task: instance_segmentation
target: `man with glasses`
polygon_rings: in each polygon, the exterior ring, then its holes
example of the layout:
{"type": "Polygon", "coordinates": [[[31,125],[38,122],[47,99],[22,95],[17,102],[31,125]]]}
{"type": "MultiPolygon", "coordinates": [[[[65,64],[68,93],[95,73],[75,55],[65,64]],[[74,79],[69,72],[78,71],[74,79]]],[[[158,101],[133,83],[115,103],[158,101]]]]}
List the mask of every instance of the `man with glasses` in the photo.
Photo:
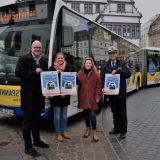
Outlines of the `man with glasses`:
{"type": "Polygon", "coordinates": [[[128,67],[125,63],[124,61],[118,59],[117,56],[117,48],[113,46],[112,46],[108,48],[109,59],[106,63],[102,69],[101,74],[102,81],[104,84],[105,78],[105,74],[108,73],[113,74],[111,75],[120,74],[120,86],[119,95],[116,95],[104,96],[104,98],[109,98],[109,99],[111,110],[113,114],[113,122],[114,128],[108,133],[111,134],[119,134],[120,132],[120,139],[124,139],[126,137],[127,129],[127,118],[126,99],[126,79],[128,79],[131,75],[130,69],[128,67]]]}
{"type": "Polygon", "coordinates": [[[34,146],[38,147],[47,148],[50,146],[49,145],[43,142],[40,138],[39,127],[41,115],[41,112],[44,107],[44,98],[41,91],[41,87],[40,74],[42,71],[46,71],[48,68],[47,59],[41,56],[42,52],[42,45],[40,41],[36,40],[32,43],[31,50],[31,52],[19,58],[16,68],[15,75],[21,79],[21,106],[23,113],[23,120],[22,129],[23,137],[25,145],[25,153],[35,157],[41,156],[41,154],[35,150],[35,149],[32,144],[32,140],[31,135],[32,134],[34,146]]]}

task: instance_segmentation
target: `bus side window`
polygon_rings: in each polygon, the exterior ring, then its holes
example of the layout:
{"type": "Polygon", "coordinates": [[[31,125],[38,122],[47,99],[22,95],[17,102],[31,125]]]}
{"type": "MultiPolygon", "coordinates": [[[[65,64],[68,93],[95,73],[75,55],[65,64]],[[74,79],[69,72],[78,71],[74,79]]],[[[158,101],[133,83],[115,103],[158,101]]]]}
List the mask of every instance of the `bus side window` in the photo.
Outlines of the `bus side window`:
{"type": "Polygon", "coordinates": [[[37,40],[41,41],[41,37],[38,35],[32,34],[32,44],[33,42],[33,41],[37,40]]]}
{"type": "Polygon", "coordinates": [[[21,31],[17,31],[15,34],[11,48],[10,53],[11,56],[18,56],[21,50],[22,40],[21,36],[22,38],[22,32],[21,31]]]}
{"type": "Polygon", "coordinates": [[[62,47],[73,46],[74,38],[74,32],[72,27],[70,26],[62,26],[62,47]]]}
{"type": "Polygon", "coordinates": [[[14,33],[13,31],[9,31],[6,35],[5,40],[5,52],[6,50],[7,54],[11,54],[10,53],[11,48],[12,40],[14,33]]]}

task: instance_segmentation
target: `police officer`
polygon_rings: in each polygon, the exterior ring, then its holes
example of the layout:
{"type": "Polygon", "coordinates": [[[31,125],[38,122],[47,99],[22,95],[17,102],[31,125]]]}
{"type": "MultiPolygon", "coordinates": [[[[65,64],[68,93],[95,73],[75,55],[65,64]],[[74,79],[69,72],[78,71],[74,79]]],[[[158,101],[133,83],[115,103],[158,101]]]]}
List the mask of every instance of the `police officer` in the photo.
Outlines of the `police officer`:
{"type": "MultiPolygon", "coordinates": [[[[105,78],[105,74],[108,73],[113,74],[111,75],[120,74],[120,86],[119,95],[115,95],[107,96],[109,98],[111,110],[113,114],[113,120],[114,128],[108,133],[111,134],[119,134],[120,132],[120,139],[124,139],[126,137],[127,129],[127,119],[126,100],[126,79],[128,79],[131,75],[130,69],[128,67],[125,63],[124,61],[118,59],[117,56],[117,48],[113,46],[112,46],[108,48],[109,59],[102,68],[101,75],[102,81],[104,84],[105,78]]],[[[106,98],[106,96],[104,97],[106,98]]]]}

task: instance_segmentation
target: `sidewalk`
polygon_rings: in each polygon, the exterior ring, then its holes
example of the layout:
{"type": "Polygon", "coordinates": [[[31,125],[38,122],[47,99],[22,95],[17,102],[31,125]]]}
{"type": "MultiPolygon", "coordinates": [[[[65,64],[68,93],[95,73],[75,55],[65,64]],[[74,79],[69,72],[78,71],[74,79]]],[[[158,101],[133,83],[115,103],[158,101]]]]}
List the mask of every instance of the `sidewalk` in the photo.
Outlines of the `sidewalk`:
{"type": "Polygon", "coordinates": [[[49,144],[50,144],[50,148],[46,149],[36,148],[43,156],[36,158],[34,158],[23,153],[24,149],[22,137],[20,127],[16,127],[11,125],[7,121],[7,125],[2,122],[4,121],[0,119],[0,133],[1,131],[0,138],[0,160],[35,160],[33,159],[42,160],[118,160],[118,158],[109,141],[105,134],[104,134],[101,121],[102,117],[102,113],[97,116],[98,125],[97,123],[98,129],[98,135],[100,140],[96,143],[92,140],[92,137],[86,138],[85,139],[81,136],[85,133],[84,132],[85,127],[83,119],[79,121],[69,125],[68,129],[68,133],[71,137],[71,139],[69,140],[65,140],[64,142],[58,143],[55,139],[55,133],[53,132],[41,131],[41,136],[44,141],[49,144]]]}

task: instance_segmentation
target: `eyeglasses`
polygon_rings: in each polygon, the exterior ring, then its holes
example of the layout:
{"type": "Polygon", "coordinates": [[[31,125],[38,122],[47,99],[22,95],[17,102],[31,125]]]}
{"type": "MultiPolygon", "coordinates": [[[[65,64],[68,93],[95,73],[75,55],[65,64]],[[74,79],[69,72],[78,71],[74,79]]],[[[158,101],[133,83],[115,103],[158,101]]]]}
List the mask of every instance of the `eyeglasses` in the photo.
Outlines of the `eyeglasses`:
{"type": "Polygon", "coordinates": [[[32,47],[35,49],[41,49],[43,47],[32,47]]]}

